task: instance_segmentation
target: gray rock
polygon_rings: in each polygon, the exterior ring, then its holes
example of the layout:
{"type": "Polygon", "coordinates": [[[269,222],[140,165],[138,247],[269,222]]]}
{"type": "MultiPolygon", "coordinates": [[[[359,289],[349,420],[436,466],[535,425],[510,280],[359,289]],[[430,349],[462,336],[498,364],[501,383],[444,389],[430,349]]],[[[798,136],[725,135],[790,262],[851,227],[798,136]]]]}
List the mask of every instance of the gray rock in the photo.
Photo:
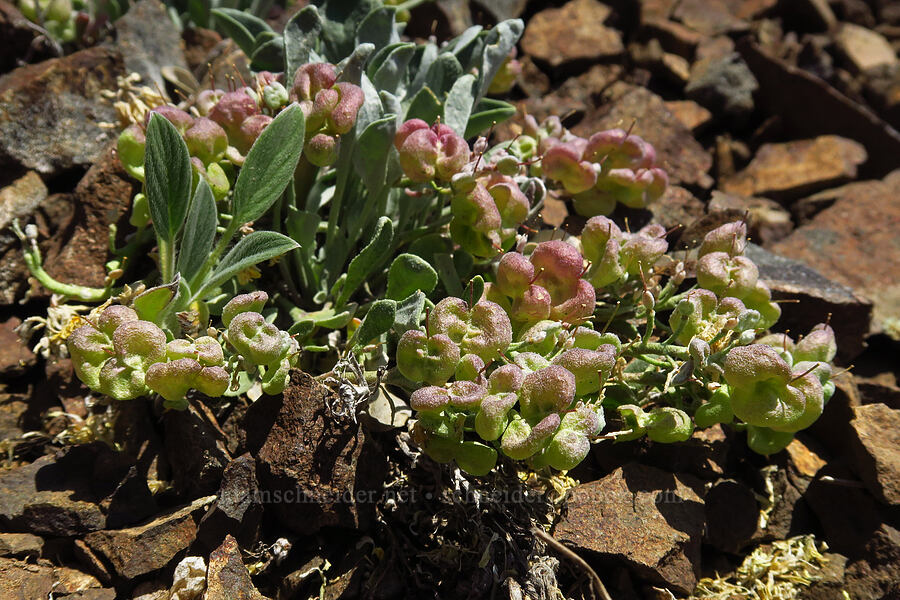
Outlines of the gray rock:
{"type": "Polygon", "coordinates": [[[22,558],[36,558],[40,556],[43,548],[43,539],[35,535],[24,533],[0,533],[0,556],[22,558]]]}
{"type": "Polygon", "coordinates": [[[835,332],[838,344],[838,359],[845,362],[860,354],[864,348],[864,339],[869,332],[872,313],[872,303],[856,294],[853,290],[824,276],[804,263],[777,255],[751,243],[747,245],[746,255],[758,265],[761,279],[772,289],[773,300],[797,300],[797,302],[781,302],[782,316],[778,323],[779,329],[789,329],[796,334],[805,334],[815,325],[830,319],[830,323],[835,332]]]}
{"type": "Polygon", "coordinates": [[[256,475],[256,463],[249,454],[244,454],[231,461],[225,469],[221,486],[215,503],[203,517],[198,528],[198,540],[208,549],[215,549],[222,543],[227,534],[233,535],[241,546],[248,548],[254,547],[258,536],[264,506],[261,502],[256,475]]]}
{"type": "Polygon", "coordinates": [[[143,84],[162,90],[167,89],[160,70],[163,66],[172,66],[187,69],[181,36],[169,17],[164,4],[158,0],[140,0],[129,8],[127,13],[115,22],[116,36],[116,46],[124,58],[126,70],[141,74],[143,84]]]}
{"type": "Polygon", "coordinates": [[[700,60],[693,65],[685,90],[686,95],[708,109],[715,115],[719,115],[739,123],[745,121],[754,109],[753,95],[760,85],[740,55],[735,52],[714,60],[700,60]]]}
{"type": "Polygon", "coordinates": [[[117,119],[112,100],[102,96],[100,91],[117,89],[117,77],[126,73],[122,57],[117,50],[95,46],[64,57],[18,68],[0,78],[0,166],[17,166],[35,170],[44,175],[55,176],[73,167],[89,165],[98,158],[107,141],[115,137],[115,130],[102,127],[101,123],[116,123],[117,119]]]}

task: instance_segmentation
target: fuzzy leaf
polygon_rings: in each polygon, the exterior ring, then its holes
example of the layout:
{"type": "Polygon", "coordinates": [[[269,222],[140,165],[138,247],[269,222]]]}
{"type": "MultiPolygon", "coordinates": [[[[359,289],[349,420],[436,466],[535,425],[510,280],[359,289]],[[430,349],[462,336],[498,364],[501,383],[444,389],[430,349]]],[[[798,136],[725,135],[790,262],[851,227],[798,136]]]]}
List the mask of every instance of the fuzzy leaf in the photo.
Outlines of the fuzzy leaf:
{"type": "Polygon", "coordinates": [[[516,110],[515,106],[503,101],[489,98],[483,98],[478,102],[469,118],[464,137],[469,138],[476,136],[490,128],[492,124],[504,122],[515,115],[516,110]]]}
{"type": "Polygon", "coordinates": [[[483,98],[495,76],[524,31],[524,22],[519,19],[510,19],[497,24],[488,34],[485,40],[482,65],[480,71],[481,76],[479,93],[477,99],[483,98]]]}
{"type": "Polygon", "coordinates": [[[147,129],[146,142],[145,174],[146,192],[154,228],[158,238],[169,244],[173,241],[185,218],[190,200],[191,193],[192,171],[187,146],[173,124],[157,113],[153,113],[147,129]]]}
{"type": "Polygon", "coordinates": [[[345,280],[336,304],[339,307],[343,306],[355,290],[369,277],[376,267],[384,261],[390,251],[393,238],[393,221],[387,217],[381,217],[378,221],[372,238],[357,256],[352,259],[348,267],[345,280]]]}
{"type": "Polygon", "coordinates": [[[386,297],[395,300],[401,300],[418,290],[428,293],[432,291],[436,285],[438,280],[437,272],[423,259],[413,254],[404,253],[396,257],[389,268],[386,297]]]}
{"type": "Polygon", "coordinates": [[[299,105],[293,104],[284,110],[265,128],[251,148],[237,178],[234,193],[234,222],[240,224],[256,220],[265,213],[283,192],[291,180],[302,151],[305,129],[305,120],[299,105]]]}
{"type": "Polygon", "coordinates": [[[461,136],[465,134],[475,100],[474,96],[476,80],[473,75],[468,74],[455,81],[444,103],[444,123],[452,128],[455,132],[461,136]]]}
{"type": "Polygon", "coordinates": [[[177,270],[185,280],[189,280],[199,271],[211,251],[216,231],[217,221],[217,210],[212,191],[206,181],[201,177],[192,201],[187,218],[177,261],[177,270]]]}
{"type": "Polygon", "coordinates": [[[452,54],[446,53],[441,53],[430,66],[427,73],[424,84],[431,88],[438,97],[442,97],[451,89],[453,85],[464,73],[463,69],[459,62],[452,54]]]}
{"type": "Polygon", "coordinates": [[[176,274],[175,278],[171,283],[151,288],[138,295],[134,300],[133,307],[139,318],[146,321],[157,322],[160,314],[169,304],[175,297],[179,289],[181,278],[176,274]]]}
{"type": "Polygon", "coordinates": [[[255,33],[251,32],[241,20],[236,19],[232,13],[237,13],[242,14],[241,12],[233,9],[221,8],[210,11],[215,18],[214,23],[217,30],[225,36],[231,38],[246,55],[251,55],[255,47],[255,33]]]}
{"type": "Polygon", "coordinates": [[[376,301],[372,304],[354,336],[356,346],[361,346],[380,336],[390,330],[394,323],[397,305],[397,301],[386,299],[376,301]]]}
{"type": "Polygon", "coordinates": [[[254,70],[267,70],[276,71],[281,69],[284,62],[284,41],[282,37],[274,34],[273,38],[264,41],[258,40],[251,57],[251,65],[254,70]]]}
{"type": "Polygon", "coordinates": [[[285,26],[284,33],[284,46],[286,88],[290,89],[293,83],[294,74],[300,66],[312,61],[310,56],[318,47],[318,42],[321,36],[322,26],[322,20],[316,7],[311,5],[304,8],[291,17],[285,26]]]}
{"type": "Polygon", "coordinates": [[[475,275],[470,281],[463,293],[462,299],[463,299],[468,303],[470,307],[478,302],[483,294],[485,284],[484,279],[479,275],[475,275]]]}
{"type": "Polygon", "coordinates": [[[318,3],[320,14],[323,18],[322,40],[324,45],[325,56],[329,62],[337,63],[353,51],[356,34],[360,23],[374,10],[380,8],[381,0],[329,0],[318,3]]]}
{"type": "Polygon", "coordinates": [[[391,154],[394,136],[396,132],[397,122],[395,116],[392,115],[372,123],[362,132],[356,144],[357,150],[354,154],[354,163],[359,174],[370,194],[374,195],[385,185],[385,179],[386,165],[391,154]]]}
{"type": "Polygon", "coordinates": [[[427,123],[434,123],[441,114],[443,107],[440,101],[429,87],[425,86],[417,92],[409,106],[404,120],[408,120],[417,118],[421,119],[427,123]]]}
{"type": "Polygon", "coordinates": [[[401,301],[397,303],[397,306],[393,328],[394,332],[399,336],[411,329],[418,329],[425,304],[426,297],[423,292],[417,290],[401,301]]]}
{"type": "Polygon", "coordinates": [[[374,10],[365,17],[358,27],[356,41],[357,45],[364,43],[370,43],[377,47],[384,47],[400,40],[395,27],[395,9],[392,7],[383,7],[374,10]]]}
{"type": "Polygon", "coordinates": [[[242,271],[263,261],[277,257],[298,247],[295,241],[281,234],[270,231],[255,231],[240,240],[224,257],[218,264],[210,277],[203,283],[203,287],[195,294],[195,298],[202,298],[204,294],[219,286],[242,271]]]}
{"type": "Polygon", "coordinates": [[[403,43],[397,45],[385,58],[378,68],[374,72],[371,77],[373,83],[377,89],[393,93],[397,93],[403,82],[407,67],[415,52],[415,45],[411,43],[403,43]]]}

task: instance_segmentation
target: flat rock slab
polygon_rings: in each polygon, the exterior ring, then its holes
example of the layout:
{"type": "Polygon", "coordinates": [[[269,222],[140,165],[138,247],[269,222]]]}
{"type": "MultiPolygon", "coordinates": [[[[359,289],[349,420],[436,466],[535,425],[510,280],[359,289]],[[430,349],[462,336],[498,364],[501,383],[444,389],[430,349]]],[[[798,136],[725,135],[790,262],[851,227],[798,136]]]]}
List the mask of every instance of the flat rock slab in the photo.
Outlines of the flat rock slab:
{"type": "MultiPolygon", "coordinates": [[[[773,249],[780,254],[775,254],[753,244],[748,244],[746,254],[758,266],[761,279],[771,288],[774,300],[791,300],[780,304],[782,315],[779,321],[779,327],[789,329],[797,335],[805,335],[815,325],[826,321],[831,316],[830,321],[838,342],[838,359],[845,364],[864,350],[864,339],[871,328],[872,302],[855,293],[853,289],[828,277],[808,265],[805,261],[794,260],[780,256],[782,252],[780,243],[776,243],[773,249]]],[[[811,263],[819,267],[813,256],[811,263]]]]}
{"type": "MultiPolygon", "coordinates": [[[[102,590],[102,586],[96,578],[71,568],[54,566],[44,559],[35,564],[0,557],[0,598],[14,600],[32,600],[50,598],[61,598],[66,594],[93,594],[102,590]]],[[[84,595],[84,597],[111,600],[115,598],[115,590],[105,590],[105,595],[95,596],[84,595]]]]}
{"type": "Polygon", "coordinates": [[[843,23],[835,38],[837,47],[856,71],[868,74],[872,74],[896,68],[900,62],[895,51],[888,40],[879,33],[852,23],[843,23]]]}
{"type": "Polygon", "coordinates": [[[712,157],[695,139],[689,129],[667,108],[663,99],[646,89],[618,83],[611,88],[612,102],[587,115],[583,121],[573,128],[573,132],[581,136],[588,137],[598,131],[613,128],[629,129],[634,124],[632,131],[653,145],[657,154],[658,162],[667,172],[671,183],[709,188],[713,184],[708,172],[712,164],[712,157]]]}
{"type": "Polygon", "coordinates": [[[875,497],[881,501],[893,505],[900,505],[900,410],[890,408],[883,404],[877,403],[854,407],[854,418],[850,424],[852,431],[851,447],[853,460],[857,473],[875,497]]]}
{"type": "Polygon", "coordinates": [[[207,573],[207,588],[202,600],[267,600],[264,596],[257,590],[250,579],[250,575],[242,560],[240,549],[236,541],[232,536],[228,535],[220,546],[210,555],[207,573]]]}
{"type": "Polygon", "coordinates": [[[181,36],[177,28],[173,27],[164,4],[158,0],[141,0],[131,6],[121,18],[115,21],[116,37],[116,46],[123,55],[127,70],[141,75],[143,84],[155,89],[166,90],[166,83],[161,74],[160,67],[171,66],[187,69],[181,36]]]}
{"type": "Polygon", "coordinates": [[[0,533],[0,556],[9,557],[25,558],[27,557],[36,558],[40,557],[43,546],[43,539],[36,535],[24,533],[0,533]]]}
{"type": "Polygon", "coordinates": [[[385,455],[366,434],[363,428],[352,420],[335,417],[328,408],[328,403],[337,400],[332,391],[301,371],[293,371],[289,385],[282,396],[269,396],[261,398],[251,405],[247,415],[247,445],[255,455],[262,502],[272,508],[283,525],[294,532],[307,535],[327,526],[365,529],[370,524],[375,504],[382,488],[386,465],[385,455]]]}
{"type": "Polygon", "coordinates": [[[68,56],[18,68],[0,78],[0,165],[25,167],[46,175],[57,175],[72,167],[89,165],[97,159],[106,143],[116,137],[116,130],[102,127],[101,123],[116,123],[117,119],[112,100],[101,96],[101,90],[116,90],[118,76],[126,74],[122,55],[115,49],[94,47],[74,53],[68,56]]]}
{"type": "Polygon", "coordinates": [[[656,585],[663,585],[680,594],[689,594],[697,584],[700,565],[700,547],[704,524],[704,505],[702,500],[687,483],[689,476],[677,475],[652,467],[631,463],[614,471],[602,479],[577,486],[567,500],[564,515],[554,531],[554,537],[580,551],[586,551],[628,567],[638,576],[656,585]]]}
{"type": "Polygon", "coordinates": [[[91,550],[106,559],[120,577],[129,579],[155,571],[168,565],[179,553],[188,548],[196,535],[196,526],[193,514],[211,503],[215,497],[211,496],[195,500],[192,504],[160,516],[144,524],[124,529],[96,531],[85,536],[84,541],[91,550]]]}
{"type": "Polygon", "coordinates": [[[725,192],[747,196],[759,195],[785,201],[793,200],[812,193],[850,181],[856,177],[858,166],[866,161],[867,153],[862,145],[852,140],[832,135],[825,135],[814,139],[775,144],[763,144],[747,168],[725,181],[722,187],[725,192]]]}
{"type": "Polygon", "coordinates": [[[811,221],[771,247],[774,252],[805,262],[829,278],[850,288],[874,302],[873,330],[881,332],[887,320],[900,318],[900,217],[900,203],[896,200],[900,192],[900,182],[890,177],[882,181],[869,181],[845,185],[834,204],[817,215],[811,221]]]}
{"type": "Polygon", "coordinates": [[[550,8],[537,13],[529,21],[521,42],[522,50],[534,59],[555,68],[570,63],[584,63],[595,62],[620,56],[625,52],[620,32],[602,25],[611,12],[609,7],[594,0],[572,0],[560,8],[550,8]]]}

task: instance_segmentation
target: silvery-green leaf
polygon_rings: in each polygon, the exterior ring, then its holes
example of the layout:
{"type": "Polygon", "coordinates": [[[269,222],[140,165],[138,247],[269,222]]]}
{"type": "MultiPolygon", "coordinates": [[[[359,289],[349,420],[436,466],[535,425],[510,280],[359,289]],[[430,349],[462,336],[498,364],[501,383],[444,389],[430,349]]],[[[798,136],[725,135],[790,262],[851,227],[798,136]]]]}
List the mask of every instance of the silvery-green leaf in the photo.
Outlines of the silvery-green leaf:
{"type": "Polygon", "coordinates": [[[171,243],[182,225],[188,209],[191,193],[192,171],[187,147],[178,131],[168,120],[157,113],[152,113],[146,136],[145,175],[146,193],[153,224],[157,237],[167,243],[171,243]]]}
{"type": "Polygon", "coordinates": [[[415,45],[410,43],[405,44],[399,44],[394,50],[390,52],[371,77],[373,83],[377,89],[393,93],[397,93],[404,81],[407,67],[415,51],[415,45]]]}
{"type": "Polygon", "coordinates": [[[486,37],[480,74],[480,88],[477,98],[480,99],[484,97],[496,74],[518,41],[524,31],[524,23],[519,18],[500,22],[490,31],[486,37]]]}
{"type": "Polygon", "coordinates": [[[482,98],[475,107],[469,118],[464,137],[468,139],[487,131],[494,122],[498,124],[505,121],[515,115],[516,110],[515,106],[503,101],[490,98],[482,98]]]}
{"type": "Polygon", "coordinates": [[[371,241],[351,261],[347,269],[345,281],[335,306],[342,307],[357,288],[370,276],[374,269],[384,262],[388,257],[393,239],[393,221],[388,217],[384,216],[378,220],[371,241]]]}
{"type": "Polygon", "coordinates": [[[374,10],[366,16],[360,24],[357,32],[356,45],[363,43],[370,43],[377,47],[383,47],[399,41],[399,37],[395,28],[395,9],[392,7],[384,7],[374,10]]]}
{"type": "Polygon", "coordinates": [[[282,68],[284,61],[284,40],[279,36],[275,36],[262,43],[257,45],[251,57],[251,65],[254,70],[265,70],[276,71],[282,68]]]}
{"type": "Polygon", "coordinates": [[[476,79],[474,75],[467,74],[457,80],[451,89],[444,103],[444,123],[449,126],[459,135],[465,135],[469,118],[473,108],[476,79]]]}
{"type": "Polygon", "coordinates": [[[212,248],[217,226],[217,211],[213,194],[205,179],[201,177],[189,210],[177,260],[177,270],[185,280],[190,280],[201,268],[208,256],[212,248]]]}
{"type": "Polygon", "coordinates": [[[395,117],[392,115],[372,123],[359,135],[354,156],[354,165],[371,196],[384,186],[386,166],[391,153],[397,125],[395,117]]]}
{"type": "Polygon", "coordinates": [[[437,284],[438,278],[437,272],[423,259],[413,254],[404,253],[397,256],[389,267],[386,297],[395,300],[403,300],[416,291],[427,293],[431,292],[437,284]]]}
{"type": "Polygon", "coordinates": [[[381,0],[328,0],[319,4],[319,11],[323,21],[322,39],[324,46],[324,55],[329,62],[337,63],[352,52],[355,46],[356,32],[361,22],[373,11],[381,7],[381,0]]]}
{"type": "Polygon", "coordinates": [[[425,86],[420,89],[413,98],[408,107],[404,121],[416,118],[422,119],[428,123],[434,123],[439,116],[441,116],[443,107],[440,101],[429,87],[425,86]]]}
{"type": "Polygon", "coordinates": [[[397,306],[393,330],[398,336],[411,329],[418,329],[424,309],[426,297],[422,291],[417,290],[398,303],[397,306]]]}
{"type": "Polygon", "coordinates": [[[370,43],[364,43],[357,46],[353,53],[337,65],[341,72],[337,80],[355,84],[360,86],[366,63],[375,50],[376,46],[370,43]]]}
{"type": "Polygon", "coordinates": [[[234,222],[240,224],[255,220],[264,214],[279,197],[290,182],[302,151],[305,128],[305,120],[299,105],[293,104],[279,113],[275,118],[263,131],[252,146],[240,171],[235,185],[233,202],[234,222]]]}
{"type": "Polygon", "coordinates": [[[140,319],[154,322],[158,322],[160,314],[169,304],[175,297],[181,284],[181,278],[176,274],[175,279],[170,283],[150,288],[146,290],[134,298],[133,304],[133,308],[140,319]]]}
{"type": "Polygon", "coordinates": [[[436,60],[439,51],[436,45],[432,43],[428,43],[417,47],[416,53],[410,63],[409,69],[411,73],[415,73],[414,77],[410,83],[408,90],[408,94],[416,94],[425,84],[427,75],[432,63],[436,60]]]}
{"type": "Polygon", "coordinates": [[[222,259],[215,268],[211,276],[203,283],[203,287],[195,293],[195,298],[203,298],[205,294],[217,287],[246,269],[259,263],[282,255],[299,246],[295,241],[281,234],[270,231],[255,231],[240,240],[222,259]]]}
{"type": "Polygon", "coordinates": [[[463,68],[455,57],[449,53],[441,53],[429,67],[425,80],[425,84],[433,90],[438,97],[443,97],[443,95],[449,92],[453,85],[464,73],[463,68]]]}
{"type": "Polygon", "coordinates": [[[354,335],[355,346],[359,346],[364,345],[379,337],[390,330],[393,325],[395,317],[397,304],[395,300],[381,299],[372,303],[362,322],[354,335]]]}
{"type": "Polygon", "coordinates": [[[317,49],[322,30],[322,21],[317,9],[313,4],[302,9],[289,19],[284,29],[285,59],[285,74],[286,82],[285,87],[290,89],[293,83],[293,77],[299,67],[309,62],[314,62],[311,58],[311,52],[317,49]]]}

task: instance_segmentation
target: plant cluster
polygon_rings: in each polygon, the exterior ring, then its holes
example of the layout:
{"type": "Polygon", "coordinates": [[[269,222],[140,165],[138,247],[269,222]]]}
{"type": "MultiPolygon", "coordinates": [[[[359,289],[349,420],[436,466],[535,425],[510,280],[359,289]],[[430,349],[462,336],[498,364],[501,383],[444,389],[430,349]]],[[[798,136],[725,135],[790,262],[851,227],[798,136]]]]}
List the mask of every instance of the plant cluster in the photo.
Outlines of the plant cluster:
{"type": "Polygon", "coordinates": [[[747,228],[738,222],[711,231],[686,265],[669,257],[666,233],[658,224],[624,231],[606,215],[618,205],[643,208],[663,194],[668,180],[648,142],[618,128],[579,139],[552,118],[540,124],[528,116],[522,136],[492,144],[479,134],[514,114],[513,106],[485,95],[508,87],[518,69],[513,48],[524,27],[519,20],[502,22],[489,31],[476,26],[446,44],[402,42],[395,7],[367,1],[330,0],[301,9],[278,35],[247,13],[218,8],[259,71],[251,83],[230,91],[206,89],[178,106],[159,107],[119,137],[119,158],[144,187],[133,203],[127,246],[115,249],[107,284],[97,289],[56,282],[44,271],[32,228],[22,235],[31,272],[45,287],[67,297],[96,302],[117,298],[72,333],[67,343],[79,376],[91,389],[120,400],[158,393],[170,408],[184,407],[190,389],[209,396],[245,392],[256,380],[258,393],[280,393],[295,364],[338,381],[351,406],[362,405],[377,388],[391,397],[406,396],[416,413],[412,435],[429,456],[479,475],[491,470],[501,455],[537,466],[568,470],[584,459],[594,441],[646,437],[660,443],[686,440],[695,428],[721,423],[747,431],[751,448],[768,455],[817,418],[834,387],[830,379],[835,347],[832,329],[824,324],[799,341],[765,335],[781,313],[745,252],[747,228]],[[529,227],[549,192],[569,197],[578,212],[590,217],[579,236],[553,240],[529,227]],[[153,265],[128,287],[118,285],[154,244],[153,265]],[[263,281],[270,282],[269,295],[255,289],[263,281]],[[696,263],[696,282],[686,276],[696,263]],[[263,309],[270,293],[274,307],[263,309]],[[618,430],[604,433],[608,421],[618,430]]]}

